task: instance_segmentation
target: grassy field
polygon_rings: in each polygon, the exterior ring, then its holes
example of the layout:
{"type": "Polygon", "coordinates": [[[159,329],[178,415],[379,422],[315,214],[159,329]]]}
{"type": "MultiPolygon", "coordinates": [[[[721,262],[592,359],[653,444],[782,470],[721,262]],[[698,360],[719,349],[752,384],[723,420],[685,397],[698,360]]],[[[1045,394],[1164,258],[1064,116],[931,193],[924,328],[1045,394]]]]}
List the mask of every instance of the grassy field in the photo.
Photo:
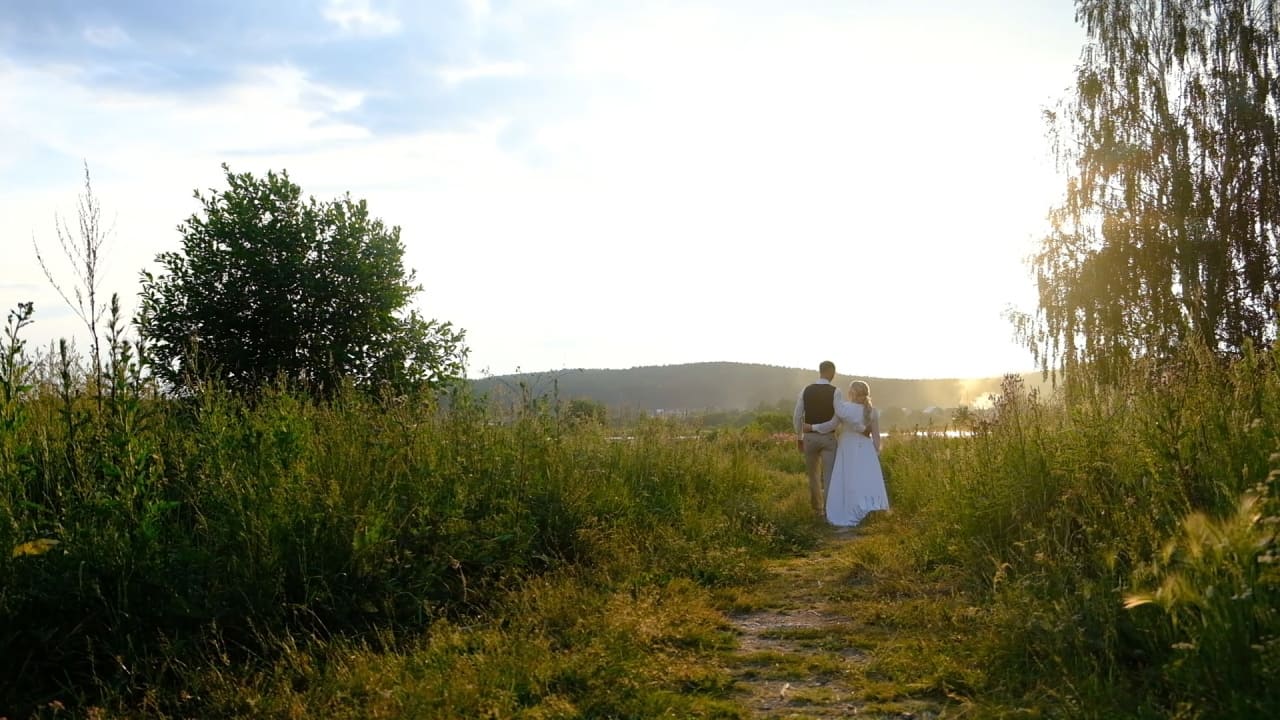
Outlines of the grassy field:
{"type": "Polygon", "coordinates": [[[746,440],[686,441],[662,423],[637,427],[633,442],[611,442],[599,426],[573,424],[546,407],[505,419],[455,397],[447,410],[428,397],[371,401],[350,392],[325,405],[286,392],[266,393],[250,404],[212,389],[182,400],[157,398],[140,376],[127,346],[116,345],[101,391],[67,365],[33,373],[11,336],[0,354],[0,548],[0,615],[0,715],[58,714],[61,708],[119,714],[230,716],[352,715],[413,713],[433,717],[563,714],[644,716],[667,703],[684,715],[718,692],[714,675],[672,676],[671,660],[707,642],[725,642],[695,623],[701,589],[749,581],[763,557],[812,546],[817,534],[790,482],[760,463],[746,440]]]}
{"type": "Polygon", "coordinates": [[[993,412],[969,418],[971,436],[890,440],[884,456],[894,511],[836,550],[808,512],[799,456],[791,445],[748,430],[688,440],[686,428],[642,422],[625,442],[543,405],[503,418],[460,397],[371,400],[349,393],[323,405],[287,392],[269,392],[249,403],[211,389],[181,400],[159,398],[141,377],[128,347],[116,343],[101,385],[58,362],[34,373],[11,334],[0,351],[0,548],[0,638],[0,715],[11,717],[749,717],[737,614],[783,601],[770,567],[798,561],[824,590],[814,597],[846,630],[820,643],[826,652],[854,651],[863,660],[843,673],[853,699],[888,713],[920,702],[955,717],[1264,717],[1280,709],[1279,577],[1275,569],[1280,378],[1274,354],[1250,354],[1229,365],[1197,354],[1102,392],[1081,381],[1064,397],[1042,398],[1009,380],[993,412]]]}

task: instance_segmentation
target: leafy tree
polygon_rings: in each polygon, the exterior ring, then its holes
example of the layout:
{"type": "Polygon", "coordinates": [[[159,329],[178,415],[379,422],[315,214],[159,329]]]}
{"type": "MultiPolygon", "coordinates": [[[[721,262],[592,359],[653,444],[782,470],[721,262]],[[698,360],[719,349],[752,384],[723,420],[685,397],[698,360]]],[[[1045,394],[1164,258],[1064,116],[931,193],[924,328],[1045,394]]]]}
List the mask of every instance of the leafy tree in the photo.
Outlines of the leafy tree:
{"type": "Polygon", "coordinates": [[[569,401],[565,413],[567,419],[574,423],[604,425],[608,418],[608,411],[605,405],[597,401],[587,398],[576,398],[569,401]]]}
{"type": "Polygon", "coordinates": [[[768,410],[758,410],[749,425],[767,433],[780,433],[793,431],[793,419],[790,413],[768,410]]]}
{"type": "Polygon", "coordinates": [[[214,372],[232,390],[245,393],[281,377],[319,394],[331,393],[345,378],[366,389],[436,386],[461,375],[465,358],[464,333],[449,323],[423,319],[416,311],[404,312],[412,297],[422,289],[403,267],[399,229],[370,216],[365,201],[354,202],[349,195],[327,202],[306,198],[285,172],[269,172],[264,179],[223,166],[229,189],[194,195],[204,208],[179,226],[183,250],[158,254],[161,274],[144,273],[138,328],[149,343],[154,371],[175,387],[186,386],[205,372],[214,372]]]}
{"type": "Polygon", "coordinates": [[[1073,96],[1048,117],[1058,158],[1072,173],[1062,204],[1050,213],[1052,229],[1030,261],[1039,284],[1039,307],[1034,315],[1014,315],[1018,330],[1047,371],[1089,361],[1105,375],[1136,357],[1164,357],[1193,337],[1221,353],[1231,354],[1247,344],[1274,341],[1280,271],[1276,252],[1280,233],[1280,156],[1277,152],[1280,55],[1276,0],[1077,0],[1076,14],[1091,39],[1083,51],[1073,96]]]}

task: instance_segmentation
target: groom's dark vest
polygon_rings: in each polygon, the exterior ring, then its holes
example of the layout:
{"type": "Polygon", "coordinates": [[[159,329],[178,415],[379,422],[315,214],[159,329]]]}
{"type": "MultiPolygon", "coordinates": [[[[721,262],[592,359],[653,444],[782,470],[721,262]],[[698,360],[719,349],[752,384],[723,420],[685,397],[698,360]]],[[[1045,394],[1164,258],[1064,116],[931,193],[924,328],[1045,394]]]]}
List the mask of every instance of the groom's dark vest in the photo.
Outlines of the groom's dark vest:
{"type": "Polygon", "coordinates": [[[803,404],[806,423],[813,424],[823,423],[832,419],[835,414],[834,403],[835,385],[827,383],[814,383],[807,386],[803,391],[803,404]]]}

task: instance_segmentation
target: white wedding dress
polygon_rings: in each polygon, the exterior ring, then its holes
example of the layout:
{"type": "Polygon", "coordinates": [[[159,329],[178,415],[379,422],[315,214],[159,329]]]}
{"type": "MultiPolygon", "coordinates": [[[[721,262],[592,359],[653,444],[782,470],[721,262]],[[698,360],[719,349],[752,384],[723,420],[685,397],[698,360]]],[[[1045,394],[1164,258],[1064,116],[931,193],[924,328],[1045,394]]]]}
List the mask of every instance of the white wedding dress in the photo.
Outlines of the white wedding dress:
{"type": "Polygon", "coordinates": [[[889,503],[878,451],[879,439],[878,410],[872,409],[870,427],[875,438],[864,436],[864,405],[850,402],[836,395],[836,420],[838,425],[837,449],[832,476],[828,484],[826,507],[826,517],[831,524],[840,527],[855,527],[872,511],[888,509],[889,503]]]}

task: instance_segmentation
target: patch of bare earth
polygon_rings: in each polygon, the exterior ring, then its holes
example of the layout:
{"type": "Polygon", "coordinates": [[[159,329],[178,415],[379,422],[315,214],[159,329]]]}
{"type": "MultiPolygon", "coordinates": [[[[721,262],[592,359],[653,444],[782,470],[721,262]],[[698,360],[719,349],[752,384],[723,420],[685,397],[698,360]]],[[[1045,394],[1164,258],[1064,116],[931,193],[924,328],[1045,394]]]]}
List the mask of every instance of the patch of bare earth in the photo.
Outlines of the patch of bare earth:
{"type": "Polygon", "coordinates": [[[730,614],[729,620],[738,633],[738,647],[728,659],[739,694],[737,698],[754,718],[917,718],[921,720],[937,717],[937,708],[926,702],[894,703],[895,709],[887,710],[882,703],[868,702],[859,686],[869,656],[857,647],[856,630],[850,619],[835,612],[829,598],[846,576],[840,555],[849,542],[857,542],[856,533],[836,533],[816,550],[804,556],[776,561],[770,566],[751,610],[730,614]]]}

